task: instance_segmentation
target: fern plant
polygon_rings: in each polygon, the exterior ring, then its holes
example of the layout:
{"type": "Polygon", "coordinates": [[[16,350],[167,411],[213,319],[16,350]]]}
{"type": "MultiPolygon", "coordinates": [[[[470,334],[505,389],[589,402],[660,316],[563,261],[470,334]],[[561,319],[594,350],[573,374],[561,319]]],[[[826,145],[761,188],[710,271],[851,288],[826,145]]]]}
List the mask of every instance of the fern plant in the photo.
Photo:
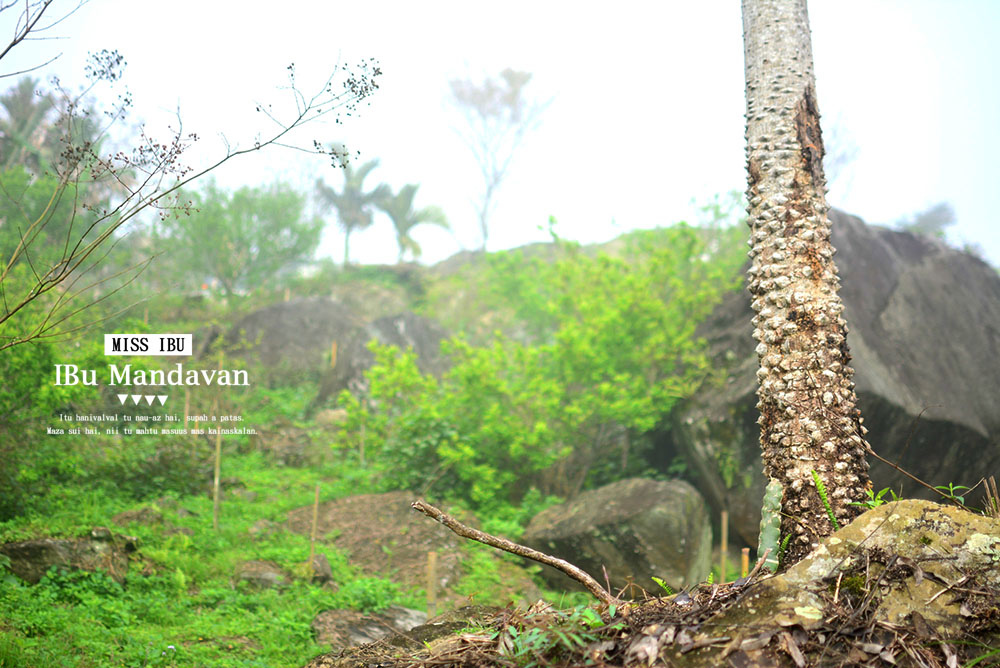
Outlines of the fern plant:
{"type": "Polygon", "coordinates": [[[839,525],[832,509],[825,486],[815,470],[811,470],[812,477],[818,493],[828,516],[835,531],[839,530],[839,525]]]}

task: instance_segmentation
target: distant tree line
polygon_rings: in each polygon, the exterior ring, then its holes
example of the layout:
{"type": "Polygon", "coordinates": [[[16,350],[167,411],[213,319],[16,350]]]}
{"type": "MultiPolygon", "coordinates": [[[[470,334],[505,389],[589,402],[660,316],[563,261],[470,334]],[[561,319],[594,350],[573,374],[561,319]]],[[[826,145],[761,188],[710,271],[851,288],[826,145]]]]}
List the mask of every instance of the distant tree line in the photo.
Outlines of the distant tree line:
{"type": "Polygon", "coordinates": [[[349,265],[349,242],[352,232],[369,228],[373,223],[373,210],[378,209],[385,213],[393,224],[399,252],[397,261],[402,262],[407,252],[414,260],[420,257],[422,250],[411,234],[415,227],[422,224],[430,224],[450,229],[446,216],[440,207],[434,206],[415,208],[414,201],[419,184],[407,184],[395,193],[385,182],[370,190],[365,189],[365,179],[380,164],[376,158],[363,164],[356,171],[348,162],[343,169],[344,182],[339,191],[329,186],[321,179],[316,180],[315,189],[317,198],[323,210],[335,212],[338,223],[344,232],[344,266],[349,265]]]}

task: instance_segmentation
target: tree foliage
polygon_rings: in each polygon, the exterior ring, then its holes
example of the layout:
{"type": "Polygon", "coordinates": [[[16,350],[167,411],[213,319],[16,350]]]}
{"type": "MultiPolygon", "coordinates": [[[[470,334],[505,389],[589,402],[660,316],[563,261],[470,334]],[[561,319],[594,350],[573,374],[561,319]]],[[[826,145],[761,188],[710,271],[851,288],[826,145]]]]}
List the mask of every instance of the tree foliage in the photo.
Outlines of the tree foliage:
{"type": "Polygon", "coordinates": [[[316,250],[323,224],[320,219],[306,216],[306,198],[286,184],[277,183],[266,187],[243,187],[229,194],[210,181],[202,191],[180,196],[187,213],[165,219],[157,228],[156,247],[167,267],[172,267],[177,287],[192,289],[215,278],[228,298],[240,291],[249,291],[294,269],[310,259],[316,250]]]}
{"type": "Polygon", "coordinates": [[[478,200],[477,208],[483,251],[487,247],[490,217],[493,211],[498,190],[508,171],[515,152],[527,133],[537,125],[539,117],[547,105],[530,99],[525,91],[532,77],[532,73],[506,68],[496,77],[487,77],[481,82],[464,79],[455,79],[450,82],[452,96],[451,101],[467,121],[459,133],[472,151],[484,182],[484,188],[478,200]]]}
{"type": "Polygon", "coordinates": [[[433,224],[449,230],[448,221],[442,209],[437,206],[429,206],[414,210],[414,199],[419,186],[415,184],[407,184],[394,195],[387,192],[385,196],[377,205],[392,221],[396,234],[396,238],[399,249],[398,261],[402,262],[405,253],[409,252],[414,259],[419,258],[421,254],[421,249],[418,243],[412,238],[411,231],[417,226],[423,224],[433,224]]]}
{"type": "Polygon", "coordinates": [[[0,100],[0,167],[5,169],[18,165],[27,166],[37,172],[59,152],[53,150],[53,141],[55,134],[49,118],[55,108],[55,101],[52,95],[38,90],[38,80],[31,77],[23,77],[16,85],[1,95],[0,100]]]}

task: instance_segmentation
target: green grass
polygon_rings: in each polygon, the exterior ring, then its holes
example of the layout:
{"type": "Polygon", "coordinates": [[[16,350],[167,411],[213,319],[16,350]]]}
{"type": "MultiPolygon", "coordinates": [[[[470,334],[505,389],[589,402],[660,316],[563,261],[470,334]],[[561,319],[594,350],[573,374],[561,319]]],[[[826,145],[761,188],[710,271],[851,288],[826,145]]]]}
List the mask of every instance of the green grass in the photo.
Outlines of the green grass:
{"type": "MultiPolygon", "coordinates": [[[[349,462],[327,459],[309,468],[279,467],[265,455],[251,450],[246,439],[227,439],[223,447],[222,476],[236,479],[257,494],[253,500],[227,493],[221,506],[219,532],[212,531],[212,501],[202,481],[190,488],[190,479],[204,480],[211,453],[208,443],[173,445],[165,441],[130,442],[127,447],[95,437],[84,444],[89,452],[71,480],[49,476],[37,487],[41,492],[25,515],[0,523],[0,543],[47,536],[76,537],[96,526],[114,526],[110,518],[123,510],[146,506],[162,512],[166,523],[134,524],[114,530],[139,537],[140,551],[130,557],[130,571],[122,585],[102,573],[51,570],[38,585],[28,585],[0,568],[0,667],[177,666],[298,666],[327,649],[314,643],[310,625],[318,611],[339,607],[373,612],[394,603],[418,608],[424,597],[388,581],[359,572],[341,552],[323,545],[339,589],[333,591],[295,577],[284,589],[257,591],[230,582],[238,563],[252,559],[273,560],[289,573],[301,572],[309,553],[309,538],[283,529],[251,538],[248,528],[263,518],[280,526],[291,509],[312,504],[316,482],[321,482],[324,500],[372,490],[366,473],[349,462]],[[126,475],[132,484],[121,484],[126,475]]],[[[247,398],[246,417],[261,425],[298,416],[313,388],[290,390],[260,390],[247,398]]],[[[323,434],[313,435],[318,452],[330,446],[323,434]]],[[[56,468],[46,460],[39,467],[25,469],[25,475],[56,468]]]]}
{"type": "MultiPolygon", "coordinates": [[[[347,458],[329,457],[309,468],[283,467],[234,439],[223,444],[222,478],[235,478],[257,495],[252,500],[229,492],[222,501],[219,532],[212,531],[212,500],[203,487],[195,493],[177,492],[154,465],[138,489],[123,491],[112,484],[94,484],[95,475],[115,462],[105,458],[82,472],[78,482],[51,485],[29,514],[0,523],[0,543],[46,536],[71,537],[84,535],[95,525],[138,537],[141,550],[130,557],[129,574],[121,585],[102,573],[50,571],[38,585],[28,585],[0,568],[0,668],[17,667],[249,667],[298,666],[330,648],[316,645],[309,625],[319,611],[338,608],[374,612],[394,603],[422,610],[426,594],[358,570],[345,555],[327,544],[320,548],[330,561],[337,590],[322,588],[297,575],[284,589],[257,591],[230,582],[238,563],[254,558],[275,561],[288,573],[302,573],[309,553],[309,538],[281,528],[290,510],[312,504],[316,482],[320,482],[324,500],[380,490],[369,474],[347,458]],[[115,527],[110,518],[123,510],[148,506],[163,513],[165,522],[115,527]],[[248,530],[261,519],[274,521],[276,529],[252,537],[248,530]]],[[[491,580],[491,550],[469,547],[470,562],[460,590],[476,596],[476,603],[498,603],[502,584],[491,580]]],[[[265,395],[254,408],[260,420],[273,419],[273,412],[286,411],[299,398],[278,392],[265,395]]],[[[196,455],[190,471],[205,470],[209,453],[207,442],[196,455]]],[[[142,449],[138,447],[119,461],[141,466],[142,449]]],[[[318,448],[330,447],[323,433],[313,434],[318,448]]]]}

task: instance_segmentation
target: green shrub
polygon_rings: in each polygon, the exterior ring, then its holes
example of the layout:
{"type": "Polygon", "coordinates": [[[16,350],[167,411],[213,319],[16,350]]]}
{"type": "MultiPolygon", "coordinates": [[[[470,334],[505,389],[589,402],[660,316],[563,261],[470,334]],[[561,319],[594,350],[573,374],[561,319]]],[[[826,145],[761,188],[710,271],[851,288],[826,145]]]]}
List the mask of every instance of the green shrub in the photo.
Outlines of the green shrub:
{"type": "Polygon", "coordinates": [[[695,327],[727,290],[738,284],[733,260],[716,260],[699,232],[682,226],[630,238],[621,256],[587,254],[574,244],[557,243],[558,258],[551,262],[514,252],[491,256],[487,300],[501,311],[501,322],[523,322],[524,332],[519,336],[494,335],[489,343],[478,347],[459,335],[441,345],[452,366],[440,379],[420,373],[414,353],[372,344],[377,362],[366,374],[371,387],[365,400],[343,392],[339,403],[349,413],[337,439],[340,447],[353,450],[376,471],[384,489],[408,489],[463,501],[478,511],[492,511],[509,503],[517,507],[526,491],[535,487],[543,496],[569,497],[584,488],[642,471],[640,435],[652,429],[677,401],[693,393],[711,374],[703,343],[694,338],[695,327]]]}

